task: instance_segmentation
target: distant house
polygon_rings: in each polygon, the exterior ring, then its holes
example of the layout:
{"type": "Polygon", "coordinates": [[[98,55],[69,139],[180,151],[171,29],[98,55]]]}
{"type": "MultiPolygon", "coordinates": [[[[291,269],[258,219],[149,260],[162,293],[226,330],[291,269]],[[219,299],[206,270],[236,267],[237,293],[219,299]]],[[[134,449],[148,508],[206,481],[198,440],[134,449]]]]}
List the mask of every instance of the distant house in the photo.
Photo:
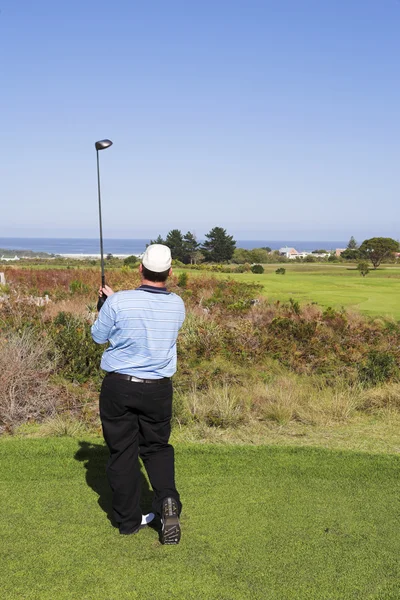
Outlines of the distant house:
{"type": "Polygon", "coordinates": [[[336,256],[339,257],[340,257],[340,255],[347,249],[345,248],[336,248],[335,253],[336,256]]]}
{"type": "Polygon", "coordinates": [[[299,254],[297,250],[293,248],[289,247],[283,247],[279,249],[279,253],[280,255],[290,259],[294,259],[299,256],[299,254]]]}
{"type": "Polygon", "coordinates": [[[13,261],[20,260],[20,259],[16,254],[13,258],[11,257],[7,257],[1,256],[0,260],[5,261],[13,261]]]}

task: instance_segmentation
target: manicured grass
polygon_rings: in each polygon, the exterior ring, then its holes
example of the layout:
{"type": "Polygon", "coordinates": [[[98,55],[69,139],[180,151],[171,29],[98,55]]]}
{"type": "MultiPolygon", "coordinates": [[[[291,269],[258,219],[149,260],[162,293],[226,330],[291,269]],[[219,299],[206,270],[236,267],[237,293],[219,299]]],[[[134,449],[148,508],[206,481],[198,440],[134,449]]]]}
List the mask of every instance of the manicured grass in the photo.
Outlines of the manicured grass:
{"type": "MultiPolygon", "coordinates": [[[[399,500],[400,494],[400,457],[327,451],[323,449],[196,445],[177,445],[177,478],[184,505],[182,542],[178,547],[164,547],[159,544],[156,532],[149,528],[135,536],[123,537],[111,526],[104,511],[109,509],[109,492],[104,478],[105,448],[99,439],[80,441],[71,438],[17,439],[4,438],[0,441],[1,553],[1,598],[8,599],[163,600],[172,599],[347,600],[398,599],[400,582],[399,500]]],[[[144,509],[150,499],[146,493],[144,509]]]]}
{"type": "MultiPolygon", "coordinates": [[[[389,266],[370,272],[368,276],[362,278],[354,266],[332,265],[282,264],[284,265],[266,265],[264,274],[258,275],[247,273],[230,275],[236,280],[262,284],[264,289],[264,295],[273,300],[287,301],[292,298],[302,303],[311,302],[316,302],[324,307],[331,306],[335,308],[352,308],[373,316],[390,316],[400,319],[400,304],[398,300],[400,293],[400,271],[398,267],[389,266]],[[282,266],[287,270],[285,275],[278,275],[274,273],[278,266],[282,266]]],[[[227,274],[217,275],[226,278],[227,274]]],[[[199,272],[192,271],[193,276],[199,272]]]]}

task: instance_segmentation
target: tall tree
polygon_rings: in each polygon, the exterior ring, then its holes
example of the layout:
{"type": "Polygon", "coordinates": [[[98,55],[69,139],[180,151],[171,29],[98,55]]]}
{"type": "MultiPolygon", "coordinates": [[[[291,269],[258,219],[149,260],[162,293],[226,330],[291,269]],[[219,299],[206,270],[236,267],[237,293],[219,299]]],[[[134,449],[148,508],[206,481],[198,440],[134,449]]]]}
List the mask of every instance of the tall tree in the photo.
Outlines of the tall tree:
{"type": "Polygon", "coordinates": [[[201,249],[207,262],[222,262],[230,260],[232,258],[236,245],[236,241],[232,238],[234,237],[227,234],[225,229],[218,227],[214,227],[209,233],[204,236],[208,239],[203,244],[201,249]]]}
{"type": "Polygon", "coordinates": [[[371,261],[375,269],[381,264],[383,260],[390,257],[395,252],[399,252],[399,242],[391,238],[376,237],[364,241],[359,248],[360,254],[362,257],[371,261]]]}
{"type": "Polygon", "coordinates": [[[181,231],[177,229],[173,229],[168,233],[165,241],[165,245],[169,247],[171,251],[172,258],[179,260],[183,262],[185,258],[184,242],[183,237],[181,231]]]}
{"type": "Polygon", "coordinates": [[[194,234],[189,231],[183,237],[183,241],[184,253],[185,257],[183,262],[192,264],[196,261],[196,257],[198,249],[200,245],[197,240],[194,234]]]}
{"type": "Polygon", "coordinates": [[[352,250],[356,250],[358,247],[358,245],[354,237],[355,236],[351,236],[351,237],[348,243],[347,248],[347,249],[352,250]]]}
{"type": "Polygon", "coordinates": [[[155,244],[160,244],[165,245],[165,240],[161,237],[163,236],[159,235],[158,236],[156,240],[152,240],[150,241],[150,245],[155,244]]]}

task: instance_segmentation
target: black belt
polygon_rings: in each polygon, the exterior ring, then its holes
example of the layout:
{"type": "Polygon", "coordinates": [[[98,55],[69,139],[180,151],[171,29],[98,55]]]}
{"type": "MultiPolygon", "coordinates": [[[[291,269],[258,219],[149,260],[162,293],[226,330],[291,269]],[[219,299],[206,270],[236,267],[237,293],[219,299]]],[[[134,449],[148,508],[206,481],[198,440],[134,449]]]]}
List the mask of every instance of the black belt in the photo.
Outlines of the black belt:
{"type": "Polygon", "coordinates": [[[123,374],[116,372],[108,372],[105,377],[114,377],[118,378],[137,383],[153,384],[157,384],[164,383],[170,380],[170,379],[171,378],[167,377],[156,379],[145,379],[139,378],[125,374],[123,374]]]}

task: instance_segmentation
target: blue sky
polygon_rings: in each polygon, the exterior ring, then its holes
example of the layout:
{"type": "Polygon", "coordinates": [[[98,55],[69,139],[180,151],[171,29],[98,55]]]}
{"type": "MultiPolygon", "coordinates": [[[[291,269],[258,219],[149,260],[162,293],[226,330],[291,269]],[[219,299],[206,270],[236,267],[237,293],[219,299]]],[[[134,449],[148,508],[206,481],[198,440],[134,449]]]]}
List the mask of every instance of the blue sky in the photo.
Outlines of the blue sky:
{"type": "Polygon", "coordinates": [[[0,149],[0,236],[94,237],[98,234],[95,141],[108,136],[115,145],[101,154],[104,237],[152,237],[176,227],[196,233],[199,239],[215,225],[222,226],[239,239],[347,240],[353,234],[359,240],[375,235],[399,237],[400,157],[400,35],[400,1],[394,0],[298,0],[107,1],[3,0],[0,7],[0,106],[2,141],[0,149]]]}

